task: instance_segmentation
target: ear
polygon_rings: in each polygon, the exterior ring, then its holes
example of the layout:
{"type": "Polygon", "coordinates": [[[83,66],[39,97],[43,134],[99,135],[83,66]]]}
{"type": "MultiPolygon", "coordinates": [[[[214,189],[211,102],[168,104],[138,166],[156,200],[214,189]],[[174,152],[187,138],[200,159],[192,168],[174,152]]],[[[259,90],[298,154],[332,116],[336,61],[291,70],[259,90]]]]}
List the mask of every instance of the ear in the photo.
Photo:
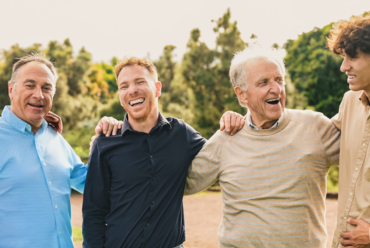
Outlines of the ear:
{"type": "Polygon", "coordinates": [[[160,81],[159,81],[155,83],[156,89],[156,97],[159,97],[161,95],[161,91],[162,85],[160,81]]]}
{"type": "Polygon", "coordinates": [[[14,89],[13,85],[9,80],[8,85],[8,94],[11,102],[13,99],[13,93],[14,89]]]}
{"type": "Polygon", "coordinates": [[[247,91],[243,91],[239,86],[236,86],[234,89],[234,91],[238,98],[240,102],[241,102],[245,105],[249,104],[248,103],[248,100],[247,91]]]}

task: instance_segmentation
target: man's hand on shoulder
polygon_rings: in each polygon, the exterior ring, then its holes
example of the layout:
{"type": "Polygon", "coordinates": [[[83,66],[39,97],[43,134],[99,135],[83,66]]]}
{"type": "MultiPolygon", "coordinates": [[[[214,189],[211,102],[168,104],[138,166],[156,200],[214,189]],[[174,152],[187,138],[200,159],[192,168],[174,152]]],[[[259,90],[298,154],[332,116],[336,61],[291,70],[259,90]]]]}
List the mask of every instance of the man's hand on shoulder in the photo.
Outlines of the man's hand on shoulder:
{"type": "Polygon", "coordinates": [[[102,133],[104,133],[106,137],[109,137],[111,135],[116,135],[118,129],[121,129],[123,122],[121,121],[119,121],[112,117],[108,117],[104,116],[99,122],[96,127],[95,129],[95,133],[97,137],[98,136],[102,133]]]}
{"type": "Polygon", "coordinates": [[[62,121],[60,117],[54,113],[50,111],[49,111],[47,115],[43,118],[48,122],[49,127],[50,126],[56,131],[61,134],[62,132],[63,126],[62,121]]]}
{"type": "Polygon", "coordinates": [[[365,221],[361,219],[350,219],[349,218],[348,223],[357,227],[353,230],[354,231],[341,233],[340,236],[344,239],[340,242],[343,247],[362,248],[370,248],[370,239],[369,235],[370,224],[365,221]]]}
{"type": "Polygon", "coordinates": [[[220,120],[220,129],[221,131],[225,130],[226,133],[232,136],[233,135],[244,127],[246,117],[239,114],[235,112],[231,111],[226,111],[222,116],[220,120]]]}
{"type": "Polygon", "coordinates": [[[122,128],[123,121],[119,121],[112,117],[108,117],[104,116],[98,123],[95,129],[95,135],[91,137],[90,146],[90,152],[91,154],[92,147],[95,140],[97,136],[101,135],[103,132],[107,138],[108,137],[111,135],[115,135],[117,134],[117,130],[122,128]]]}

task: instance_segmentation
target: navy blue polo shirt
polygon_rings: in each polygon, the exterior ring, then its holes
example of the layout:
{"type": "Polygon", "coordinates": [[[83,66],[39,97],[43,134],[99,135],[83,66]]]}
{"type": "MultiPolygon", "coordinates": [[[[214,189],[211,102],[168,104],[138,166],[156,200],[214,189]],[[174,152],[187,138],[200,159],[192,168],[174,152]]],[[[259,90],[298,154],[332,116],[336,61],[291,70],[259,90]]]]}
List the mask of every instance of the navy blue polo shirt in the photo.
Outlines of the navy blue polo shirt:
{"type": "Polygon", "coordinates": [[[83,209],[83,230],[84,240],[83,247],[130,248],[146,247],[151,248],[173,248],[185,242],[185,227],[182,201],[188,168],[191,162],[206,142],[204,138],[190,126],[182,120],[174,118],[165,118],[159,112],[158,124],[148,133],[134,131],[129,124],[126,113],[122,128],[117,135],[109,137],[101,136],[95,140],[90,158],[84,194],[83,209]]]}

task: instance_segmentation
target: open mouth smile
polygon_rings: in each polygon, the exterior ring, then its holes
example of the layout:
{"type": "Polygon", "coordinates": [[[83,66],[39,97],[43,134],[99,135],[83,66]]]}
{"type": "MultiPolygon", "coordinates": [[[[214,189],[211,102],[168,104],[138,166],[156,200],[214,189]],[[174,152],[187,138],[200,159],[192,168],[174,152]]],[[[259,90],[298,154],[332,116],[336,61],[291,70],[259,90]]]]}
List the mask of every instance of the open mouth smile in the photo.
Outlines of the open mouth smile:
{"type": "Polygon", "coordinates": [[[27,104],[33,107],[39,108],[43,108],[45,106],[41,105],[38,105],[29,103],[27,104]]]}
{"type": "Polygon", "coordinates": [[[265,102],[269,104],[271,105],[275,105],[279,103],[280,99],[281,98],[276,98],[278,99],[270,99],[265,102]]]}
{"type": "Polygon", "coordinates": [[[145,98],[138,98],[140,99],[133,100],[129,102],[129,105],[132,106],[137,106],[142,104],[145,100],[145,98]]]}

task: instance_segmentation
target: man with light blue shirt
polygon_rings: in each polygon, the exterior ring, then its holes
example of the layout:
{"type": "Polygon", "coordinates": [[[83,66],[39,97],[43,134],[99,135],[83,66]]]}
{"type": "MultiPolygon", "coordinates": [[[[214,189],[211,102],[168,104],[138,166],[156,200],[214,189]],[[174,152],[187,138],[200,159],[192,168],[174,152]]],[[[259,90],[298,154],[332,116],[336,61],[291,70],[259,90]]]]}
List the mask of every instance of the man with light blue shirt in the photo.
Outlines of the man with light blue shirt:
{"type": "Polygon", "coordinates": [[[10,248],[37,247],[58,248],[73,247],[71,224],[70,196],[71,188],[83,193],[87,169],[64,138],[50,127],[44,118],[51,108],[58,75],[52,63],[39,54],[33,54],[21,58],[13,67],[12,77],[8,85],[8,91],[12,106],[5,106],[0,119],[0,248],[10,248]]]}

